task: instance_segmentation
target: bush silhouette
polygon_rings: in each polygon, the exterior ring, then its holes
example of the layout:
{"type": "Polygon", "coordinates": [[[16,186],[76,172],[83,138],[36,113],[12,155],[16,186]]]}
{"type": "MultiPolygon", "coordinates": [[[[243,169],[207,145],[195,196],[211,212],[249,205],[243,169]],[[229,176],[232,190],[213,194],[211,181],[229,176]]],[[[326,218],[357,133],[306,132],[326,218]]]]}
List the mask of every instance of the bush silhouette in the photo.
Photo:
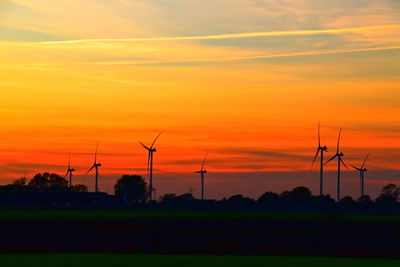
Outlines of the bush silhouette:
{"type": "Polygon", "coordinates": [[[279,197],[276,193],[272,192],[265,192],[264,194],[259,197],[257,201],[258,205],[262,208],[276,208],[276,206],[279,202],[279,197]]]}
{"type": "Polygon", "coordinates": [[[28,187],[34,188],[39,190],[42,191],[68,191],[68,182],[65,178],[53,173],[51,174],[46,172],[42,174],[40,173],[39,173],[34,176],[28,184],[28,187]]]}
{"type": "Polygon", "coordinates": [[[148,194],[146,188],[146,183],[142,177],[138,175],[123,175],[117,182],[114,187],[115,195],[119,198],[126,202],[141,203],[147,201],[148,194]]]}
{"type": "Polygon", "coordinates": [[[80,184],[76,184],[72,186],[71,189],[73,192],[80,193],[84,193],[88,192],[88,187],[85,185],[80,184]]]}

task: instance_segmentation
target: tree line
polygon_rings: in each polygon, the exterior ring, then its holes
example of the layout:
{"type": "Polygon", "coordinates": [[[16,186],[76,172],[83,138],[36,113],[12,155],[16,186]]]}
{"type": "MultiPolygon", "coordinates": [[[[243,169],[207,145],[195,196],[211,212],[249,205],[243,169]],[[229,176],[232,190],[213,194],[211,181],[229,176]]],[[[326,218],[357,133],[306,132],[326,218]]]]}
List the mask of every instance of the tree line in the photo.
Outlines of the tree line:
{"type": "MultiPolygon", "coordinates": [[[[301,186],[295,188],[291,190],[284,191],[279,194],[271,191],[266,192],[257,199],[253,199],[242,195],[235,195],[219,200],[208,200],[202,201],[194,198],[191,193],[187,193],[179,195],[175,194],[166,194],[162,196],[156,201],[149,202],[149,187],[143,177],[136,175],[124,175],[119,178],[114,186],[114,204],[129,206],[144,207],[152,207],[166,209],[194,209],[199,208],[203,209],[244,210],[266,210],[277,211],[296,210],[300,211],[307,210],[313,211],[324,210],[373,210],[400,211],[400,204],[398,204],[400,197],[400,188],[394,184],[389,184],[383,187],[378,197],[374,201],[367,195],[354,200],[349,196],[343,197],[338,203],[328,195],[318,196],[314,196],[308,188],[301,186]]],[[[38,173],[29,181],[25,178],[20,178],[7,185],[0,186],[0,205],[2,200],[17,199],[25,194],[47,195],[50,198],[61,194],[80,194],[79,196],[89,195],[87,186],[80,184],[70,186],[67,180],[63,177],[53,173],[38,173]]]]}

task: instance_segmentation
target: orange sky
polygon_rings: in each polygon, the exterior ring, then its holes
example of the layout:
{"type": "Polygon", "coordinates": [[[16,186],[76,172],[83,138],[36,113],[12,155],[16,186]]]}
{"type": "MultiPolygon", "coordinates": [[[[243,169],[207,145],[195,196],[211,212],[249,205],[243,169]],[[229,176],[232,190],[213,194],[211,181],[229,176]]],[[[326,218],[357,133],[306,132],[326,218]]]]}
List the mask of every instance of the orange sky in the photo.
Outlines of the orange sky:
{"type": "MultiPolygon", "coordinates": [[[[310,162],[316,148],[316,126],[321,119],[323,143],[327,145],[331,154],[334,148],[339,127],[343,127],[342,149],[347,163],[358,164],[368,152],[373,152],[368,165],[369,193],[375,195],[386,182],[396,182],[398,178],[400,147],[400,75],[400,13],[397,1],[367,1],[362,5],[340,1],[330,6],[322,0],[312,7],[305,1],[287,1],[287,5],[281,5],[279,1],[207,1],[203,3],[171,1],[171,6],[166,6],[160,1],[115,0],[111,1],[61,1],[57,4],[44,0],[6,0],[0,10],[0,88],[1,94],[0,117],[2,124],[0,132],[0,178],[5,183],[26,173],[28,177],[43,171],[65,173],[68,153],[73,153],[72,162],[77,171],[77,181],[86,183],[92,187],[92,176],[82,176],[92,163],[92,155],[98,140],[103,179],[102,189],[111,192],[116,178],[123,173],[145,174],[146,153],[137,142],[150,143],[159,131],[163,132],[157,145],[158,151],[155,156],[155,184],[160,194],[168,192],[182,193],[188,191],[188,183],[198,186],[199,178],[191,172],[198,170],[205,152],[210,153],[207,163],[209,196],[219,198],[236,192],[255,197],[267,190],[281,190],[304,184],[317,191],[318,174],[310,171],[310,162]],[[318,15],[322,8],[327,11],[323,19],[318,15]],[[226,10],[226,16],[221,17],[218,10],[226,10]]],[[[345,173],[344,193],[357,196],[357,172],[345,173]]],[[[334,172],[327,175],[328,193],[334,194],[334,172]]],[[[333,163],[328,170],[335,168],[333,163]]]]}

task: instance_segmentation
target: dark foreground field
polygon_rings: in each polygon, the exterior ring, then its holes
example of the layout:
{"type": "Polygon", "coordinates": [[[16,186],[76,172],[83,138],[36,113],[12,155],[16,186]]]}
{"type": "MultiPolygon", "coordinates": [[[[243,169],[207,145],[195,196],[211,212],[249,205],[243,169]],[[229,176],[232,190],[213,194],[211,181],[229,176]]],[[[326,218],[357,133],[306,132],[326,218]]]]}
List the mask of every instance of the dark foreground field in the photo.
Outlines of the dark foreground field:
{"type": "Polygon", "coordinates": [[[182,266],[201,267],[206,266],[210,267],[217,266],[228,266],[232,267],[237,266],[272,266],[276,267],[285,266],[302,266],[313,267],[322,266],[326,267],[335,266],[355,266],[372,267],[379,266],[386,267],[397,266],[400,264],[400,260],[361,259],[341,258],[296,257],[260,256],[209,256],[165,255],[137,255],[115,254],[40,254],[36,255],[28,254],[23,254],[11,255],[0,255],[0,261],[3,266],[11,266],[48,267],[52,266],[63,267],[68,267],[72,266],[81,267],[108,267],[113,266],[117,267],[134,266],[156,267],[165,266],[182,266]]]}
{"type": "Polygon", "coordinates": [[[255,213],[194,212],[122,211],[98,210],[94,211],[82,210],[2,210],[0,214],[0,253],[121,253],[136,254],[247,255],[319,256],[362,258],[400,258],[400,216],[361,215],[283,214],[255,213]]]}

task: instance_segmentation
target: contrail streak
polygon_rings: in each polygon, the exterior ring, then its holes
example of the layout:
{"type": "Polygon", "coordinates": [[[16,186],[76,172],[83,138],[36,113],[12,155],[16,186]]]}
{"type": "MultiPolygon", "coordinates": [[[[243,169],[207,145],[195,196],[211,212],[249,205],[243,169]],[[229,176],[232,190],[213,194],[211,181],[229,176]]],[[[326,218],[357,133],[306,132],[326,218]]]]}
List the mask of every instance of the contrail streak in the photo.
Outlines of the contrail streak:
{"type": "Polygon", "coordinates": [[[197,36],[166,37],[137,38],[127,38],[93,39],[68,40],[62,41],[54,41],[40,42],[43,44],[72,44],[85,43],[108,42],[134,42],[157,41],[175,41],[206,40],[231,39],[261,37],[284,36],[302,36],[324,34],[335,34],[355,32],[371,30],[385,29],[394,28],[400,28],[400,24],[393,24],[391,25],[380,25],[374,26],[356,27],[348,28],[332,29],[310,30],[279,31],[261,32],[242,33],[226,34],[215,35],[197,36]]]}
{"type": "Polygon", "coordinates": [[[387,50],[391,50],[400,49],[400,46],[392,46],[390,47],[379,47],[371,48],[349,49],[337,50],[319,51],[299,52],[293,53],[277,54],[263,55],[249,56],[237,57],[225,58],[217,59],[219,58],[211,59],[202,59],[184,60],[186,59],[178,60],[154,61],[135,61],[97,62],[88,63],[86,64],[103,65],[140,65],[163,64],[201,62],[216,62],[237,61],[242,60],[263,59],[284,57],[303,56],[324,55],[344,53],[361,52],[365,52],[387,50]]]}
{"type": "MultiPolygon", "coordinates": [[[[231,61],[252,60],[285,57],[303,56],[324,55],[345,53],[362,52],[366,52],[388,50],[393,50],[400,49],[400,46],[391,46],[389,47],[380,47],[370,48],[350,49],[337,50],[315,51],[301,52],[278,54],[261,55],[247,56],[242,56],[226,58],[193,59],[162,60],[144,61],[119,61],[97,62],[86,62],[72,63],[79,65],[146,65],[169,64],[189,63],[204,62],[227,62],[231,61]]],[[[22,67],[29,68],[46,67],[51,66],[55,66],[64,65],[61,63],[39,63],[37,64],[27,64],[23,65],[19,64],[15,64],[11,65],[1,64],[0,68],[9,69],[18,69],[22,67]]]]}

